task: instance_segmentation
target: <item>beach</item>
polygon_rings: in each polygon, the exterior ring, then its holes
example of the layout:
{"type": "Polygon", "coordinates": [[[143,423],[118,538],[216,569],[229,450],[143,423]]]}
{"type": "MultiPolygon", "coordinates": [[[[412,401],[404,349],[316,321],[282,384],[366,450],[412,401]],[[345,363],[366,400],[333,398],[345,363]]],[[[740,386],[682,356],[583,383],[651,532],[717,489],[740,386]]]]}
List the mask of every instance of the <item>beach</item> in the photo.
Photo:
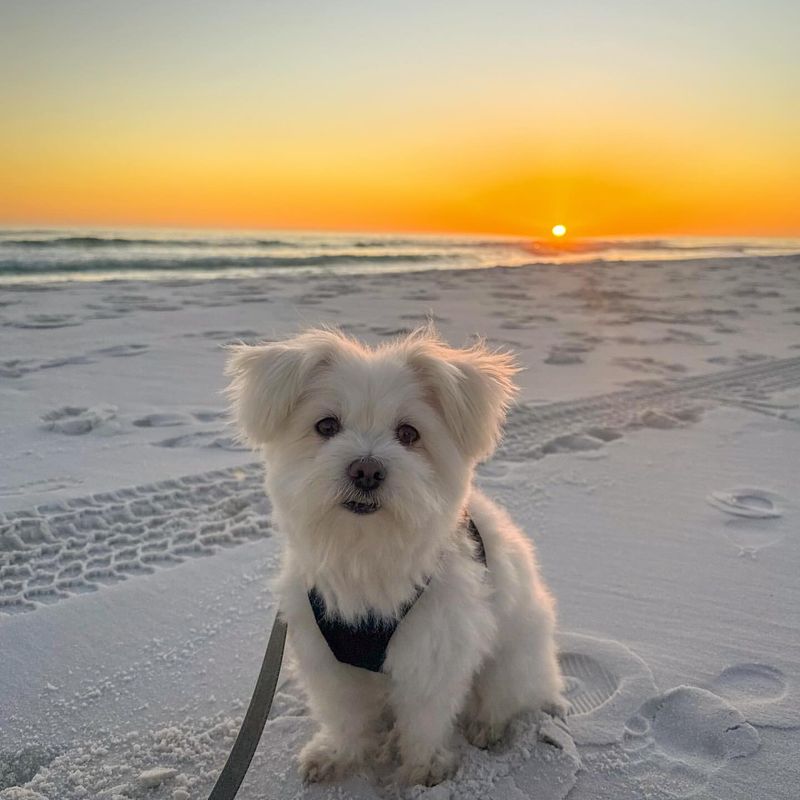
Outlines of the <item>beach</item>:
{"type": "MultiPolygon", "coordinates": [[[[284,240],[281,252],[237,252],[236,270],[175,269],[175,252],[110,265],[106,257],[90,272],[24,274],[7,265],[0,288],[0,654],[0,799],[7,800],[98,798],[204,799],[227,756],[251,692],[276,609],[269,585],[280,559],[280,532],[273,530],[257,457],[237,440],[226,416],[225,344],[276,339],[322,323],[374,344],[432,322],[452,345],[467,344],[477,336],[518,356],[521,392],[496,457],[479,468],[478,484],[507,508],[537,545],[542,571],[558,602],[561,656],[571,707],[567,732],[552,730],[558,746],[537,740],[535,721],[522,718],[498,751],[481,752],[461,741],[462,766],[455,778],[436,787],[404,790],[401,797],[575,800],[662,798],[793,798],[800,778],[800,536],[800,254],[671,252],[669,258],[612,260],[593,250],[574,258],[521,254],[516,244],[449,243],[434,266],[431,243],[366,243],[374,263],[356,268],[347,256],[325,269],[325,244],[292,256],[284,240]],[[264,264],[263,258],[313,258],[320,263],[264,264]]],[[[331,787],[301,785],[292,760],[314,727],[299,689],[286,670],[259,749],[240,793],[241,798],[387,798],[396,791],[362,776],[331,787]]]]}

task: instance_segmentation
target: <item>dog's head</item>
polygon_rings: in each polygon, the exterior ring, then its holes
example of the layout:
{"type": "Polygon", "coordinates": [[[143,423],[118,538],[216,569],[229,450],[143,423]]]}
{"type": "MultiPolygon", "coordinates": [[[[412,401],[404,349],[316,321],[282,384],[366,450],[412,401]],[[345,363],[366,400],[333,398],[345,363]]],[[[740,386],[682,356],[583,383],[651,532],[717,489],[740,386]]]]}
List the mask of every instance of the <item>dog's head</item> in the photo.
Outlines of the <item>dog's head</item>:
{"type": "Polygon", "coordinates": [[[481,344],[458,350],[445,345],[428,327],[403,338],[373,349],[330,329],[313,329],[289,340],[252,346],[233,346],[227,370],[232,379],[229,390],[237,423],[249,443],[263,448],[268,464],[268,487],[275,503],[294,520],[316,527],[334,515],[352,525],[382,524],[423,525],[435,514],[448,514],[463,503],[474,465],[494,452],[508,405],[515,391],[512,380],[516,370],[510,355],[491,352],[481,344]]]}

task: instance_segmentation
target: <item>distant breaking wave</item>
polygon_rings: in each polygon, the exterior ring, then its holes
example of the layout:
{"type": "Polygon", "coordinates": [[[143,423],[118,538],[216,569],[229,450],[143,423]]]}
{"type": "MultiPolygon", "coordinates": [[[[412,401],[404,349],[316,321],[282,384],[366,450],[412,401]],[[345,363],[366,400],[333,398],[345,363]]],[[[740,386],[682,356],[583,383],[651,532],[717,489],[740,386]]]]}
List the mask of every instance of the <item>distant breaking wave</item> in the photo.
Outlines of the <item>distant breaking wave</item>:
{"type": "Polygon", "coordinates": [[[40,248],[63,247],[89,248],[98,247],[128,247],[137,246],[160,247],[203,247],[208,246],[223,247],[261,246],[298,247],[297,243],[288,241],[261,239],[220,240],[198,239],[147,239],[89,236],[61,236],[52,238],[38,238],[0,239],[0,244],[21,247],[40,248]]]}
{"type": "MultiPolygon", "coordinates": [[[[0,238],[0,245],[39,249],[66,247],[81,248],[153,247],[158,248],[200,248],[205,247],[220,248],[267,247],[294,248],[303,247],[305,242],[287,239],[234,238],[134,238],[92,235],[88,236],[57,236],[46,238],[0,238]]],[[[495,247],[507,244],[507,240],[465,240],[443,239],[383,238],[350,240],[333,237],[329,241],[319,240],[314,241],[314,247],[337,249],[346,246],[356,248],[405,248],[412,247],[432,249],[495,247]]]]}
{"type": "Polygon", "coordinates": [[[0,274],[58,273],[71,272],[116,272],[206,270],[217,270],[231,268],[254,269],[312,267],[332,266],[362,262],[370,262],[375,264],[404,262],[413,263],[435,260],[437,255],[406,254],[377,254],[369,255],[347,254],[304,256],[295,257],[241,256],[231,258],[219,257],[193,257],[182,259],[117,259],[113,260],[95,259],[85,263],[65,262],[35,262],[17,259],[0,259],[0,274]]]}
{"type": "MultiPolygon", "coordinates": [[[[588,239],[562,243],[555,243],[539,240],[522,245],[529,252],[536,255],[545,255],[562,256],[566,253],[577,254],[601,253],[611,251],[696,251],[700,252],[708,250],[719,251],[721,246],[718,242],[700,243],[696,241],[667,240],[663,239],[641,240],[620,239],[616,240],[605,240],[588,239]]],[[[748,245],[730,242],[725,245],[727,250],[740,252],[746,249],[748,245]]]]}

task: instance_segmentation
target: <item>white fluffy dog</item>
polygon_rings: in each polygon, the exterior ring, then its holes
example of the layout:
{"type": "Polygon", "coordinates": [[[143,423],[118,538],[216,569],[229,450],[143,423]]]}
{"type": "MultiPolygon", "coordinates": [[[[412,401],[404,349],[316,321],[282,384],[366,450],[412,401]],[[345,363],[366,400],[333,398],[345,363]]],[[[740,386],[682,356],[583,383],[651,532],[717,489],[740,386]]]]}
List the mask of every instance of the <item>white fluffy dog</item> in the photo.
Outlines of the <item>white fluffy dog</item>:
{"type": "Polygon", "coordinates": [[[320,729],[299,755],[300,771],[306,781],[334,779],[368,764],[389,741],[399,750],[398,782],[433,785],[452,775],[458,765],[451,741],[457,720],[472,743],[483,748],[500,739],[510,719],[523,710],[563,712],[562,685],[554,639],[554,604],[539,575],[532,545],[505,514],[472,485],[475,465],[494,451],[514,388],[512,358],[477,345],[467,349],[450,349],[428,328],[373,350],[331,329],[311,330],[286,341],[233,348],[229,364],[230,390],[237,422],[248,441],[261,449],[267,464],[266,487],[273,502],[276,522],[287,540],[278,592],[298,670],[320,729]],[[388,709],[394,724],[389,736],[378,735],[388,709]],[[357,661],[366,642],[367,662],[357,661]]]}

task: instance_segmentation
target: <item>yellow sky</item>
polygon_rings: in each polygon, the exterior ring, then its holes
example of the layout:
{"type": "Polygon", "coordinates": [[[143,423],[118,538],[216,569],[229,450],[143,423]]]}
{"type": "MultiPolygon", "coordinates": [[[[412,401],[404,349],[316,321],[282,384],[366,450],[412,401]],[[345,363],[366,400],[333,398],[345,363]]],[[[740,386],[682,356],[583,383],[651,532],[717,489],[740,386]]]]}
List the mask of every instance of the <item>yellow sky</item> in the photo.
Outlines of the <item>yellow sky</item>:
{"type": "Polygon", "coordinates": [[[97,1],[73,5],[53,2],[5,4],[0,11],[0,64],[4,117],[0,132],[0,224],[146,225],[459,232],[540,235],[561,221],[576,235],[714,234],[800,235],[800,58],[789,33],[800,21],[796,5],[783,0],[753,3],[676,0],[663,9],[623,0],[569,3],[559,10],[520,1],[383,4],[350,1],[332,6],[312,2],[219,4],[181,0],[127,4],[97,1]]]}

